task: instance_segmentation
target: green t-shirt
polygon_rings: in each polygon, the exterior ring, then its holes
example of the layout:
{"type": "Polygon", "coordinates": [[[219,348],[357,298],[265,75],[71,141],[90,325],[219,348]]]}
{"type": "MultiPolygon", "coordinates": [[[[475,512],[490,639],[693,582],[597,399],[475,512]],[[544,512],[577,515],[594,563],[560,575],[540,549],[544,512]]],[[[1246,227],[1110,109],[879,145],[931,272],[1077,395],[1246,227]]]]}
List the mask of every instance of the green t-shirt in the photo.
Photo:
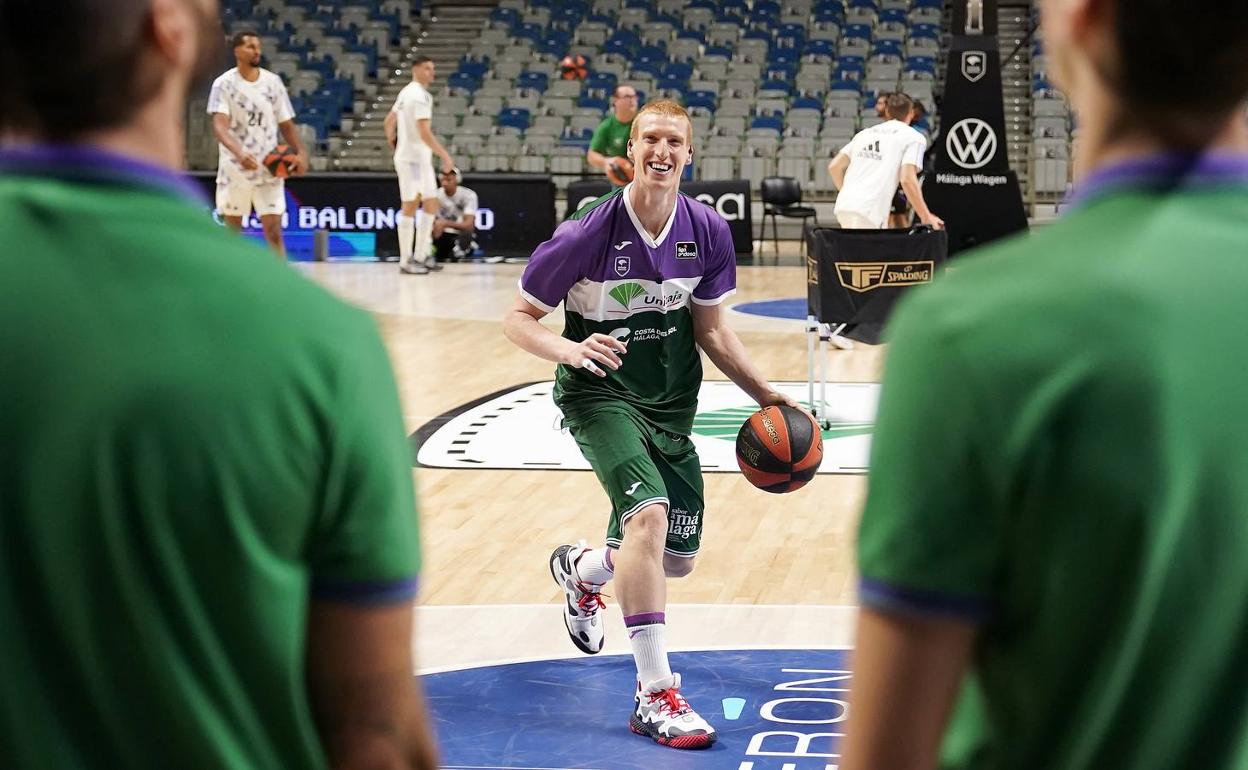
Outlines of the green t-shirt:
{"type": "Polygon", "coordinates": [[[1248,766],[1248,368],[1243,298],[1248,278],[1248,169],[1245,159],[1158,159],[1109,169],[1085,183],[1084,202],[1057,225],[962,258],[943,281],[914,293],[895,317],[873,450],[870,492],[858,536],[863,605],[887,611],[923,611],[968,616],[982,624],[973,664],[947,732],[943,768],[1019,770],[1226,768],[1248,766]]]}
{"type": "Polygon", "coordinates": [[[625,157],[631,129],[631,122],[625,123],[618,120],[614,113],[610,113],[599,125],[595,130],[591,139],[590,149],[609,157],[625,157]]]}
{"type": "Polygon", "coordinates": [[[116,156],[83,149],[45,148],[0,154],[0,557],[0,749],[5,768],[319,768],[326,764],[305,691],[305,639],[310,597],[369,603],[409,601],[414,591],[418,545],[410,461],[388,357],[369,316],[336,300],[261,248],[212,224],[206,208],[176,193],[181,178],[116,156]]]}

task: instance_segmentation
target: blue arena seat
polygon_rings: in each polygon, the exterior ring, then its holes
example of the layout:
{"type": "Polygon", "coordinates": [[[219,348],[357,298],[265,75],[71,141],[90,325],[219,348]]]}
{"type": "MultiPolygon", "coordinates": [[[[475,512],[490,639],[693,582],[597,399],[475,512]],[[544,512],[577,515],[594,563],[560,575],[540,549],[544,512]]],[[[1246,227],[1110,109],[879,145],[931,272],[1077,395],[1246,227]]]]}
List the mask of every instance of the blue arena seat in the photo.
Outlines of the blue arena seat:
{"type": "Polygon", "coordinates": [[[481,85],[480,80],[473,77],[467,73],[455,72],[447,79],[448,87],[465,91],[471,93],[475,92],[481,85]]]}
{"type": "Polygon", "coordinates": [[[473,60],[466,57],[458,61],[457,72],[466,74],[478,80],[482,79],[489,70],[490,66],[489,61],[479,60],[473,60]]]}
{"type": "Polygon", "coordinates": [[[769,116],[760,116],[753,118],[750,124],[750,129],[773,129],[778,132],[783,132],[783,118],[780,116],[773,115],[769,116]]]}
{"type": "Polygon", "coordinates": [[[724,46],[707,46],[703,52],[703,58],[716,57],[721,57],[726,61],[732,59],[733,51],[731,48],[724,46]]]}
{"type": "Polygon", "coordinates": [[[592,96],[583,93],[579,98],[577,102],[579,107],[604,111],[608,108],[609,104],[606,98],[592,96]]]}
{"type": "Polygon", "coordinates": [[[940,30],[939,25],[927,23],[918,23],[911,26],[909,31],[910,37],[938,40],[940,35],[940,30]]]}
{"type": "Polygon", "coordinates": [[[617,76],[611,72],[592,72],[585,80],[583,84],[584,89],[597,89],[606,92],[610,92],[614,90],[618,82],[617,76]]]}
{"type": "Polygon", "coordinates": [[[520,74],[514,82],[515,87],[529,89],[541,92],[545,92],[549,85],[549,77],[545,72],[527,71],[520,74]]]}
{"type": "Polygon", "coordinates": [[[868,24],[849,24],[844,26],[843,33],[843,39],[848,39],[852,38],[865,40],[869,42],[872,38],[872,29],[868,24]]]}
{"type": "Polygon", "coordinates": [[[808,109],[821,110],[823,103],[822,95],[801,95],[794,98],[790,105],[790,109],[808,109]]]}
{"type": "Polygon", "coordinates": [[[831,21],[839,24],[843,23],[845,17],[844,8],[839,2],[825,2],[816,6],[813,12],[813,17],[816,22],[822,22],[831,21]]]}
{"type": "Polygon", "coordinates": [[[649,45],[638,48],[634,55],[635,61],[650,61],[657,62],[661,64],[667,61],[667,54],[665,46],[661,45],[649,45]]]}
{"type": "Polygon", "coordinates": [[[851,80],[839,79],[835,77],[830,84],[829,89],[834,92],[850,92],[859,93],[861,90],[861,84],[855,80],[851,80]]]}
{"type": "Polygon", "coordinates": [[[664,77],[673,77],[682,78],[687,81],[692,77],[694,69],[693,65],[687,62],[677,62],[673,61],[665,64],[662,71],[664,77]]]}
{"type": "Polygon", "coordinates": [[[543,26],[533,23],[520,23],[513,26],[511,35],[518,40],[526,40],[530,41],[535,45],[539,44],[542,40],[546,31],[543,26]]]}
{"type": "Polygon", "coordinates": [[[906,24],[908,20],[907,15],[905,10],[897,8],[890,8],[881,10],[878,17],[878,21],[882,23],[897,23],[906,24]]]}
{"type": "Polygon", "coordinates": [[[900,41],[889,39],[883,39],[875,42],[871,50],[871,58],[882,56],[902,57],[904,53],[903,47],[900,41]]]}
{"type": "Polygon", "coordinates": [[[530,124],[530,114],[529,110],[520,108],[506,108],[499,114],[496,122],[498,126],[516,128],[522,131],[527,130],[530,124]]]}
{"type": "Polygon", "coordinates": [[[802,59],[806,61],[824,61],[829,62],[835,59],[837,51],[836,45],[833,41],[824,39],[808,41],[803,50],[802,59]]]}
{"type": "Polygon", "coordinates": [[[518,11],[512,8],[495,8],[489,15],[489,20],[495,23],[507,25],[509,27],[514,24],[519,22],[520,15],[518,11]]]}
{"type": "Polygon", "coordinates": [[[760,98],[765,96],[770,98],[781,97],[788,97],[792,92],[792,78],[783,77],[767,77],[759,84],[759,94],[760,98]]]}
{"type": "Polygon", "coordinates": [[[715,92],[707,90],[696,90],[686,94],[685,99],[685,107],[690,108],[698,107],[704,108],[713,112],[717,107],[717,96],[715,92]]]}

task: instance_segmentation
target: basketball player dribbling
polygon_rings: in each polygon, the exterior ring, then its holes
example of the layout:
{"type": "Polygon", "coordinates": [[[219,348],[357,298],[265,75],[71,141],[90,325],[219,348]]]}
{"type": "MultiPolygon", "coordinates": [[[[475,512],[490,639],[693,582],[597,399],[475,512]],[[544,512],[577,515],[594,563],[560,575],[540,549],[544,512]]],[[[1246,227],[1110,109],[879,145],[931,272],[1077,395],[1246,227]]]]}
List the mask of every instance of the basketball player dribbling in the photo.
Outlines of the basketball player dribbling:
{"type": "Polygon", "coordinates": [[[605,548],[562,545],[551,554],[550,571],[566,595],[565,625],[574,644],[585,653],[597,653],[604,644],[601,589],[613,576],[638,672],[631,729],[671,748],[705,748],[716,740],[715,729],[693,710],[681,693],[681,677],[670,669],[665,642],[666,577],[684,577],[692,571],[700,545],[704,499],[699,459],[690,437],[702,373],[698,349],[760,405],[796,403],[774,390],[751,363],[737,335],[722,322],[719,304],[735,290],[735,255],[729,227],[712,209],[678,192],[681,170],[692,161],[691,124],[684,108],[664,99],[644,106],[633,122],[627,153],[637,172],[632,183],[584,207],[536,249],[521,279],[519,295],[504,321],[505,335],[520,347],[558,365],[554,397],[568,427],[612,502],[605,548]],[[538,323],[563,301],[567,323],[562,338],[538,323]]]}

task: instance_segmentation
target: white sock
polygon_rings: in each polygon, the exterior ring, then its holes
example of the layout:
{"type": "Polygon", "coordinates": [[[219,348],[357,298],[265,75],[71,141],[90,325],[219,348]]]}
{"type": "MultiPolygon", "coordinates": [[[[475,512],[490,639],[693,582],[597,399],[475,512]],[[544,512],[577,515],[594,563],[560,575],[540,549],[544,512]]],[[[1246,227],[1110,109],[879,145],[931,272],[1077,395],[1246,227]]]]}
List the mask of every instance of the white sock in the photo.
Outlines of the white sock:
{"type": "Polygon", "coordinates": [[[422,263],[429,260],[432,240],[433,215],[426,212],[420,211],[417,215],[415,231],[415,239],[413,255],[414,260],[422,263]]]}
{"type": "Polygon", "coordinates": [[[638,677],[643,687],[655,681],[672,675],[668,659],[665,640],[665,612],[654,612],[626,616],[624,619],[638,672],[638,677]]]}
{"type": "Polygon", "coordinates": [[[415,232],[415,218],[401,214],[397,218],[397,233],[399,242],[400,260],[403,264],[407,263],[412,254],[413,244],[413,239],[415,232]]]}
{"type": "Polygon", "coordinates": [[[584,551],[574,565],[574,569],[581,581],[596,585],[603,585],[613,578],[614,571],[613,556],[610,548],[604,547],[584,551]]]}

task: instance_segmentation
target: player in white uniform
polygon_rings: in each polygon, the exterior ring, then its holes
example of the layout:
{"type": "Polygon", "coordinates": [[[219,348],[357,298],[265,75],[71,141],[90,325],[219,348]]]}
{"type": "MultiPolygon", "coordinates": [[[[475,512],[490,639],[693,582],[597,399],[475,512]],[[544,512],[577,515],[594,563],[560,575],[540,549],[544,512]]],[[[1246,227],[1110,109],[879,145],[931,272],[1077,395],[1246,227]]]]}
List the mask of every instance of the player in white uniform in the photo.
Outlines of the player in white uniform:
{"type": "MultiPolygon", "coordinates": [[[[926,141],[922,134],[908,124],[913,102],[905,93],[888,94],[883,105],[887,121],[859,131],[828,165],[829,174],[839,191],[834,208],[836,219],[842,228],[867,229],[882,229],[888,226],[890,212],[899,183],[909,202],[923,223],[939,229],[944,228],[944,222],[927,208],[918,179],[918,174],[922,167],[926,141]]],[[[843,327],[831,336],[830,343],[842,349],[852,349],[852,343],[841,335],[843,327]]]]}
{"type": "Polygon", "coordinates": [[[424,274],[441,267],[430,257],[433,223],[439,208],[437,197],[438,179],[433,169],[432,156],[435,152],[442,160],[442,172],[447,173],[455,167],[452,157],[433,134],[430,125],[432,113],[432,96],[427,89],[435,77],[435,66],[432,58],[421,56],[416,58],[412,66],[412,82],[403,88],[385,119],[384,127],[388,141],[395,150],[395,165],[400,187],[401,211],[397,224],[400,252],[400,270],[410,274],[424,274]],[[418,209],[423,209],[423,215],[417,218],[418,209]]]}
{"type": "Polygon", "coordinates": [[[843,228],[881,229],[887,226],[891,202],[899,183],[923,224],[943,229],[944,222],[927,208],[918,179],[926,146],[924,137],[905,122],[911,111],[912,100],[903,93],[889,95],[886,105],[888,121],[860,131],[828,165],[829,174],[839,190],[834,209],[837,220],[843,228]]]}
{"type": "Polygon", "coordinates": [[[260,217],[266,240],[277,255],[286,256],[280,221],[285,213],[284,180],[274,177],[262,164],[263,157],[278,145],[278,132],[298,157],[293,174],[303,174],[308,168],[308,157],[295,125],[293,109],[285,86],[278,75],[261,67],[261,41],[254,32],[239,32],[232,37],[233,50],[237,66],[218,77],[212,85],[207,108],[219,146],[216,204],[227,226],[238,232],[253,209],[260,217]]]}

